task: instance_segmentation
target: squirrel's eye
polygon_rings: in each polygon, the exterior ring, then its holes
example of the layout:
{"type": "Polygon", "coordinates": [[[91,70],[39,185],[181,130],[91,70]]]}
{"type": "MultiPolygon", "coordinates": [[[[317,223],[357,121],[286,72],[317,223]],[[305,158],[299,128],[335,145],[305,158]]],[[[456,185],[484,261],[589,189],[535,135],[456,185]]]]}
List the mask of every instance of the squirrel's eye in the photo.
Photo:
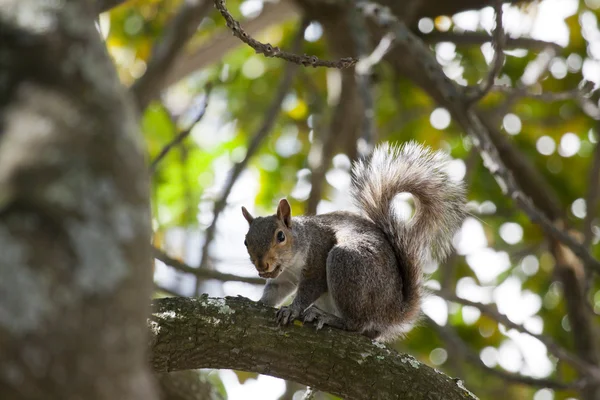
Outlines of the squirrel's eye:
{"type": "Polygon", "coordinates": [[[284,231],[279,231],[277,235],[277,238],[278,242],[283,242],[285,240],[285,236],[283,232],[284,231]]]}
{"type": "Polygon", "coordinates": [[[244,240],[244,244],[247,248],[247,242],[248,241],[244,240]]]}

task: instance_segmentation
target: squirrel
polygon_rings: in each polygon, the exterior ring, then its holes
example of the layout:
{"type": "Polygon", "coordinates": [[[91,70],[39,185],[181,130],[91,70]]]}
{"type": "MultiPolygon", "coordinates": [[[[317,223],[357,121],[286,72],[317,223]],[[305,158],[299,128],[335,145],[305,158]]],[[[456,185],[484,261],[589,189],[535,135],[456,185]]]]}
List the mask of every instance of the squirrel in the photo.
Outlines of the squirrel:
{"type": "Polygon", "coordinates": [[[443,261],[451,249],[453,237],[466,217],[466,190],[463,182],[452,181],[445,169],[449,158],[443,151],[435,151],[411,141],[399,146],[383,143],[376,147],[369,157],[355,162],[351,172],[351,197],[362,213],[339,211],[311,216],[292,216],[290,204],[285,198],[280,200],[275,216],[253,217],[244,206],[242,212],[249,225],[244,244],[260,277],[267,279],[260,303],[276,308],[296,290],[292,304],[277,309],[276,319],[279,325],[287,325],[296,319],[316,323],[318,331],[324,325],[359,333],[373,340],[388,342],[406,334],[418,321],[421,315],[421,304],[425,295],[423,265],[429,261],[443,261]],[[405,192],[412,193],[416,207],[414,215],[407,221],[397,217],[393,205],[396,195],[405,192]]]}

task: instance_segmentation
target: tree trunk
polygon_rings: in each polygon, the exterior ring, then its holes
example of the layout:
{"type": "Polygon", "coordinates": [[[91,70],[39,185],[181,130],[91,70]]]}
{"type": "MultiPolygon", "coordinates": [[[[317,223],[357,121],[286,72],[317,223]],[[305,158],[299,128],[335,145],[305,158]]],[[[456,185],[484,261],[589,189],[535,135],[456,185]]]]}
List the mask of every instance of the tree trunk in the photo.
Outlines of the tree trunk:
{"type": "Polygon", "coordinates": [[[154,400],[154,392],[145,360],[147,330],[145,326],[151,287],[150,219],[148,181],[135,113],[94,26],[95,10],[91,1],[43,2],[32,0],[7,0],[0,8],[0,239],[2,246],[0,269],[0,392],[3,399],[154,400]]]}

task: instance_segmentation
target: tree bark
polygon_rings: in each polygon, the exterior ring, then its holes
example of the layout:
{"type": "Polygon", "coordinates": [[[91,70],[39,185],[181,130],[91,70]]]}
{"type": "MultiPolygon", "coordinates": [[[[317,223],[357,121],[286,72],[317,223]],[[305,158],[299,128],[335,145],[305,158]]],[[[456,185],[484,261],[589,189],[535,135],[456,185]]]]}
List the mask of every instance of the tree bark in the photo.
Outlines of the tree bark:
{"type": "Polygon", "coordinates": [[[147,335],[146,322],[151,286],[150,218],[148,181],[136,114],[94,26],[95,3],[91,1],[45,2],[34,0],[6,0],[0,8],[0,238],[2,245],[0,268],[0,391],[2,399],[83,399],[90,400],[127,399],[154,400],[155,396],[145,355],[147,335]]]}
{"type": "Polygon", "coordinates": [[[363,336],[326,327],[317,332],[311,323],[304,326],[298,322],[284,328],[278,327],[275,322],[275,309],[263,306],[242,297],[211,298],[205,295],[198,298],[168,298],[157,300],[153,303],[153,313],[148,323],[153,336],[150,342],[151,364],[157,372],[202,368],[234,369],[255,372],[294,381],[348,399],[443,399],[448,400],[477,398],[463,387],[462,381],[452,379],[442,373],[419,362],[411,356],[397,353],[378,343],[374,343],[363,336]]]}
{"type": "Polygon", "coordinates": [[[193,370],[180,371],[167,373],[159,373],[155,375],[159,386],[159,395],[161,400],[222,400],[223,398],[208,380],[197,371],[193,370]]]}

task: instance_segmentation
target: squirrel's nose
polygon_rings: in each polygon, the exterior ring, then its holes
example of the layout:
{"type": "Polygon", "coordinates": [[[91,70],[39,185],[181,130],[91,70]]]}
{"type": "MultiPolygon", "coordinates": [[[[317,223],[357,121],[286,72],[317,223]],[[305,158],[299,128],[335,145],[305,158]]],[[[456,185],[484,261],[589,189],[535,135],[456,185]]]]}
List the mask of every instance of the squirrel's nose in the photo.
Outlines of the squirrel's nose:
{"type": "Polygon", "coordinates": [[[264,272],[269,270],[270,264],[269,262],[262,260],[260,260],[259,264],[258,262],[258,267],[259,271],[264,272]]]}

